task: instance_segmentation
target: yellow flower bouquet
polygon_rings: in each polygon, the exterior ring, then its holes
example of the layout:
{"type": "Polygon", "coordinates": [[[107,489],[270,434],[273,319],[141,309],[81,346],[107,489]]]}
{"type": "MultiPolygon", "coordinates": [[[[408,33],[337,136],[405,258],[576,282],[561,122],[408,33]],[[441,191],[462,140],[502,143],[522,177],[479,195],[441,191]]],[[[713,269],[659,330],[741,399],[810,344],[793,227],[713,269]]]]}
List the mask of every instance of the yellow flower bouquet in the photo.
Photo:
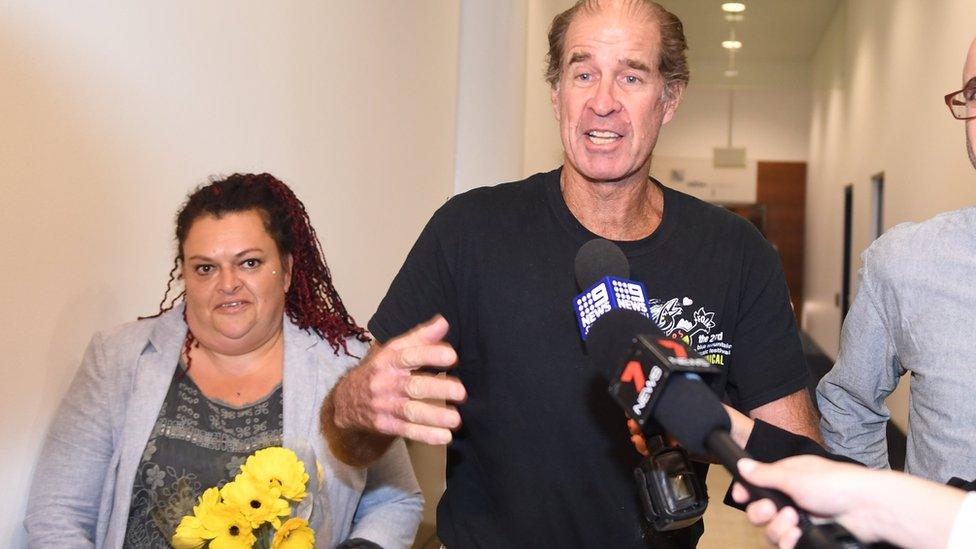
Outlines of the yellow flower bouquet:
{"type": "Polygon", "coordinates": [[[291,503],[298,503],[306,497],[305,487],[309,477],[303,464],[292,450],[279,447],[270,447],[258,451],[248,457],[236,478],[219,489],[215,487],[207,489],[202,495],[192,514],[183,517],[171,541],[175,549],[236,549],[247,548],[296,549],[314,547],[314,532],[303,518],[291,518],[291,503]]]}

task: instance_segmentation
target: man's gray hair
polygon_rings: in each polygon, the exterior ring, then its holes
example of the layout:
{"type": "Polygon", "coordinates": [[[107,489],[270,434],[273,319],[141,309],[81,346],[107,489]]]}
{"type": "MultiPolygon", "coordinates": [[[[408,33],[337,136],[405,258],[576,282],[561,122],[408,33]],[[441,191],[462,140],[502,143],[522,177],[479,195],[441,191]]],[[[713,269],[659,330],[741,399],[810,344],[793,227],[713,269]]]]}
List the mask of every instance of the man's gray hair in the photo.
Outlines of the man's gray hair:
{"type": "MultiPolygon", "coordinates": [[[[660,56],[658,64],[658,69],[665,82],[663,93],[667,98],[673,97],[674,92],[688,84],[690,76],[686,53],[688,48],[680,19],[656,2],[649,0],[626,0],[635,16],[650,16],[657,23],[660,30],[661,40],[660,56]]],[[[548,34],[549,46],[545,78],[552,88],[556,88],[561,77],[565,38],[568,28],[580,10],[595,11],[600,8],[600,0],[579,0],[570,8],[556,16],[553,20],[548,34]]]]}

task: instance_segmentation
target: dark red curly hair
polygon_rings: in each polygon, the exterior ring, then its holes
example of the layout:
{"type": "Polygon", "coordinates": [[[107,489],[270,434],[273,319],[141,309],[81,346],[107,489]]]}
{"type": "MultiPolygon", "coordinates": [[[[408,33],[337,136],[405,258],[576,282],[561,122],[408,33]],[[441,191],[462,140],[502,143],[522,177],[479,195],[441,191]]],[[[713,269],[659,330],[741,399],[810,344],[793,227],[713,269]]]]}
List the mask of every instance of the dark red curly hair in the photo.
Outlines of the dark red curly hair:
{"type": "MultiPolygon", "coordinates": [[[[270,174],[235,174],[199,187],[191,193],[177,215],[175,236],[178,244],[177,253],[157,315],[171,309],[185,294],[185,290],[167,302],[183,260],[183,245],[193,223],[202,216],[220,217],[228,213],[256,210],[261,214],[268,233],[276,243],[279,253],[291,255],[293,261],[291,284],[286,296],[285,311],[289,318],[300,328],[313,331],[328,341],[337,355],[340,348],[347,352],[345,341],[350,336],[364,342],[370,341],[363,327],[358,326],[346,309],[334,287],[319,241],[303,204],[288,186],[270,174]]],[[[185,347],[187,356],[195,338],[188,332],[185,347]]]]}

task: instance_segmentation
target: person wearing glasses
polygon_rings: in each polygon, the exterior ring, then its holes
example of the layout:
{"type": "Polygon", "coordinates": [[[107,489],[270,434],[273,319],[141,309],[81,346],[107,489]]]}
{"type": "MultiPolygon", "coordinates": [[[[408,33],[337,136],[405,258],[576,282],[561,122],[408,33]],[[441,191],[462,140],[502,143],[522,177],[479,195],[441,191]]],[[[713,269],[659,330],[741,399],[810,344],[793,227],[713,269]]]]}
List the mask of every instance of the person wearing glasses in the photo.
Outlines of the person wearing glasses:
{"type": "MultiPolygon", "coordinates": [[[[976,375],[972,372],[971,347],[976,331],[973,316],[976,309],[976,206],[942,214],[921,223],[904,223],[889,230],[863,253],[859,290],[843,326],[840,352],[835,366],[819,383],[817,394],[825,443],[829,451],[852,458],[873,468],[888,468],[886,424],[890,416],[885,400],[905,373],[912,373],[906,472],[943,483],[954,477],[976,479],[976,406],[971,404],[976,388],[976,375]]],[[[952,117],[965,121],[969,157],[976,168],[976,40],[971,44],[964,69],[963,88],[945,96],[952,117]]]]}

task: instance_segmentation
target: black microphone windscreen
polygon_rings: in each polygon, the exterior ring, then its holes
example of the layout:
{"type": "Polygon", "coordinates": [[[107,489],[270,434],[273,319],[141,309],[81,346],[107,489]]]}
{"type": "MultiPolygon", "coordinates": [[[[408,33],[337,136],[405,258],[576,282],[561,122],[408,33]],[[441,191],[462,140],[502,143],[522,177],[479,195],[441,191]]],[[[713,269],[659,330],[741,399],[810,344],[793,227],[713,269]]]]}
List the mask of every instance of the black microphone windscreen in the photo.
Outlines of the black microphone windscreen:
{"type": "Polygon", "coordinates": [[[690,379],[682,375],[672,375],[668,380],[665,388],[653,410],[653,416],[660,426],[692,453],[706,454],[705,442],[712,431],[721,430],[727,433],[731,428],[731,422],[727,413],[716,396],[707,385],[699,380],[690,379]]]}
{"type": "Polygon", "coordinates": [[[582,245],[577,253],[574,265],[576,280],[580,289],[586,289],[605,276],[611,276],[624,279],[629,278],[630,274],[629,262],[620,248],[609,240],[598,238],[589,241],[582,245]]]}
{"type": "Polygon", "coordinates": [[[646,317],[634,311],[623,309],[614,309],[604,314],[593,324],[588,335],[587,344],[587,351],[594,364],[608,379],[616,374],[615,369],[619,367],[626,362],[632,347],[633,340],[640,334],[655,335],[660,333],[659,329],[646,317]]]}

